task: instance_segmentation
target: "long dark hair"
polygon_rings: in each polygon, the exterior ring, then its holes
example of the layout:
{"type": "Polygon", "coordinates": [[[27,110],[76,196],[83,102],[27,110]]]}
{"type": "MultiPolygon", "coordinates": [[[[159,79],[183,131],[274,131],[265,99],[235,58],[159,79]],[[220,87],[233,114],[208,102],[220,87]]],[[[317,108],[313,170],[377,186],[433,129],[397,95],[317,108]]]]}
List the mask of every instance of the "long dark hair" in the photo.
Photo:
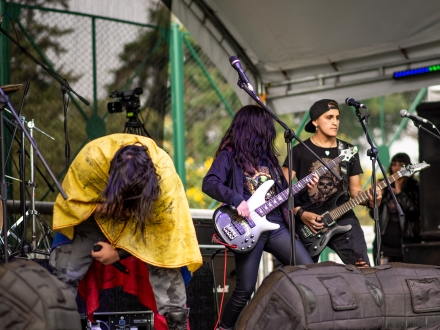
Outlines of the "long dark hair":
{"type": "Polygon", "coordinates": [[[263,109],[259,106],[255,105],[248,105],[243,107],[237,112],[224,136],[221,141],[218,149],[215,155],[216,156],[225,148],[230,147],[234,152],[234,157],[236,161],[243,170],[250,174],[254,174],[259,165],[261,159],[265,156],[275,169],[278,169],[279,165],[277,157],[279,154],[275,146],[276,133],[272,117],[263,109]]]}
{"type": "Polygon", "coordinates": [[[136,226],[136,231],[140,231],[144,237],[147,219],[151,217],[153,205],[157,200],[160,193],[159,179],[152,161],[145,146],[135,145],[130,145],[121,148],[116,152],[110,164],[109,177],[106,188],[101,194],[101,198],[103,202],[101,206],[101,211],[107,218],[112,220],[113,224],[122,223],[127,223],[134,220],[136,226]]]}
{"type": "Polygon", "coordinates": [[[390,162],[390,166],[389,167],[388,172],[390,175],[395,174],[391,172],[391,164],[394,162],[400,162],[407,166],[411,164],[411,161],[409,156],[405,153],[396,153],[392,158],[390,162]]]}

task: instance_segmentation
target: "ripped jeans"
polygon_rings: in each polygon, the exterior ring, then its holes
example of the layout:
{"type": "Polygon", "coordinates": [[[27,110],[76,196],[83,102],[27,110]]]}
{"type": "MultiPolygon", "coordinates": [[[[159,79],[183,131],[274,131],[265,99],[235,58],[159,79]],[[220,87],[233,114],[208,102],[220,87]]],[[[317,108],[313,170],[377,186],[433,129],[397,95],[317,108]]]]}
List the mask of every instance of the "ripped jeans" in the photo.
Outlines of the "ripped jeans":
{"type": "MultiPolygon", "coordinates": [[[[351,230],[345,233],[336,235],[331,238],[328,244],[329,247],[336,252],[344,264],[351,264],[361,268],[370,265],[364,233],[360,225],[359,220],[355,217],[347,217],[338,220],[337,224],[342,226],[350,224],[353,228],[351,230]]],[[[316,262],[319,260],[319,255],[312,258],[316,262]]]]}

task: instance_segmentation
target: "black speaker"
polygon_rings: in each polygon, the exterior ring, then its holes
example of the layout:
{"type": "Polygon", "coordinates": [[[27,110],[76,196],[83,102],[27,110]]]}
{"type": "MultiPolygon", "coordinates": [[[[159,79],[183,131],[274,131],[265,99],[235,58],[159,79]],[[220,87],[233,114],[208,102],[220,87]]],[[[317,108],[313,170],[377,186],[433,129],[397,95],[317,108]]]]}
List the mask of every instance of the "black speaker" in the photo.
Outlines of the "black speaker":
{"type": "Polygon", "coordinates": [[[225,267],[225,259],[224,250],[219,244],[217,249],[201,248],[203,262],[208,264],[213,273],[213,284],[216,284],[212,286],[213,302],[213,309],[215,312],[215,317],[217,317],[217,308],[220,308],[223,293],[224,293],[223,304],[223,311],[226,304],[234,291],[236,282],[235,269],[235,260],[232,252],[228,251],[226,259],[226,270],[225,267]]]}
{"type": "Polygon", "coordinates": [[[187,295],[187,304],[190,309],[190,318],[189,316],[191,330],[196,330],[213,329],[215,325],[214,298],[213,289],[213,275],[210,266],[205,261],[202,266],[194,274],[186,289],[187,295]]]}
{"type": "MultiPolygon", "coordinates": [[[[438,170],[440,167],[440,140],[431,135],[419,127],[419,157],[420,161],[425,161],[432,166],[420,172],[420,194],[421,224],[421,231],[420,235],[425,239],[440,239],[440,217],[438,212],[439,208],[440,184],[440,173],[438,170]]],[[[428,120],[438,127],[440,127],[440,102],[433,102],[429,103],[421,103],[417,108],[418,115],[428,120]]],[[[429,129],[428,125],[423,126],[429,129]]]]}
{"type": "Polygon", "coordinates": [[[199,245],[213,244],[213,242],[212,237],[215,232],[214,225],[211,219],[204,220],[198,219],[193,219],[194,224],[199,245]]]}
{"type": "Polygon", "coordinates": [[[422,243],[407,244],[403,245],[404,259],[404,263],[418,264],[435,265],[440,266],[440,255],[439,251],[440,247],[440,242],[426,242],[422,243]]]}

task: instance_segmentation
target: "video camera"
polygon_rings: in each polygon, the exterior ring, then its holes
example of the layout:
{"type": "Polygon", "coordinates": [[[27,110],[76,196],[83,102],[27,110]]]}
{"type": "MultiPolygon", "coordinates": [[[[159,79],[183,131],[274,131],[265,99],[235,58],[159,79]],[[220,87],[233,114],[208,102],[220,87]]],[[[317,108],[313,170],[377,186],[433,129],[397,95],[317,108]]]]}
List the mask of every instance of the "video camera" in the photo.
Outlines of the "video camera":
{"type": "Polygon", "coordinates": [[[124,111],[133,112],[139,112],[140,104],[139,95],[143,94],[143,90],[140,86],[132,90],[122,91],[120,92],[116,90],[110,93],[109,97],[114,98],[119,98],[119,100],[114,102],[108,102],[107,108],[109,113],[119,113],[124,111]]]}

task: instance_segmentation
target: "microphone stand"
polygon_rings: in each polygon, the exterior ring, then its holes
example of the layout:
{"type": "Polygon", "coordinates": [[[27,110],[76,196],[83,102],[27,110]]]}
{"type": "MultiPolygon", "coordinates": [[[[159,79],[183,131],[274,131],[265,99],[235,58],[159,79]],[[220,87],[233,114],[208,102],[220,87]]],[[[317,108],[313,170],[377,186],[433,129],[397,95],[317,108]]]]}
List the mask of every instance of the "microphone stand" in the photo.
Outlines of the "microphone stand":
{"type": "Polygon", "coordinates": [[[291,142],[295,139],[301,144],[317,159],[341,182],[342,177],[331,168],[318,156],[297,136],[293,130],[289,129],[287,125],[276,116],[258,97],[247,85],[239,76],[239,78],[237,85],[247,93],[253,99],[277,122],[285,129],[284,137],[287,145],[288,165],[289,176],[288,184],[289,188],[288,195],[289,222],[291,251],[291,256],[290,265],[296,265],[295,227],[294,204],[294,199],[291,182],[292,180],[292,165],[291,142]]]}
{"type": "Polygon", "coordinates": [[[0,87],[0,140],[1,138],[0,147],[0,157],[1,175],[0,192],[0,196],[2,205],[3,231],[4,259],[5,264],[9,263],[8,262],[8,252],[7,230],[8,232],[7,223],[7,213],[6,209],[7,201],[7,187],[5,171],[5,154],[4,131],[4,120],[3,111],[6,104],[8,103],[9,99],[4,93],[0,87]]]}
{"type": "Polygon", "coordinates": [[[389,190],[396,204],[398,213],[401,217],[404,215],[399,203],[398,202],[390,183],[387,177],[386,172],[378,156],[378,149],[374,145],[371,139],[367,128],[369,113],[366,107],[366,115],[362,117],[359,108],[359,106],[355,106],[356,111],[355,112],[357,117],[358,117],[364,131],[367,141],[371,148],[367,150],[367,154],[370,158],[372,162],[372,182],[373,208],[374,219],[375,223],[376,239],[377,250],[376,261],[376,265],[380,265],[381,243],[381,233],[379,221],[379,214],[377,202],[376,197],[377,192],[376,173],[376,161],[380,168],[389,190]]]}
{"type": "MultiPolygon", "coordinates": [[[[74,91],[67,82],[64,78],[63,78],[57,73],[53,71],[42,63],[31,54],[27,49],[23,47],[13,38],[9,35],[7,31],[2,28],[0,23],[0,32],[2,33],[10,40],[30,59],[48,73],[61,84],[61,89],[63,97],[64,126],[66,139],[68,139],[67,124],[67,112],[68,100],[65,95],[67,91],[68,92],[72,93],[78,97],[82,102],[88,106],[90,105],[90,102],[74,91]]],[[[66,140],[65,146],[66,172],[70,161],[70,147],[69,142],[70,141],[66,140]]]]}
{"type": "MultiPolygon", "coordinates": [[[[423,126],[422,127],[422,123],[417,121],[418,120],[412,119],[413,122],[416,127],[423,130],[433,136],[438,139],[440,139],[440,136],[434,133],[423,126]]],[[[433,127],[435,128],[434,124],[433,127]]],[[[436,130],[438,131],[437,128],[436,130]]]]}
{"type": "Polygon", "coordinates": [[[65,79],[64,79],[59,75],[55,72],[50,69],[33,56],[27,49],[23,47],[14,39],[9,35],[7,31],[3,29],[0,24],[0,32],[2,33],[18,47],[19,47],[22,52],[27,56],[35,63],[42,67],[46,72],[54,78],[61,84],[63,88],[77,96],[82,102],[88,106],[90,105],[90,102],[89,102],[84,98],[73,90],[69,85],[65,79]]]}

